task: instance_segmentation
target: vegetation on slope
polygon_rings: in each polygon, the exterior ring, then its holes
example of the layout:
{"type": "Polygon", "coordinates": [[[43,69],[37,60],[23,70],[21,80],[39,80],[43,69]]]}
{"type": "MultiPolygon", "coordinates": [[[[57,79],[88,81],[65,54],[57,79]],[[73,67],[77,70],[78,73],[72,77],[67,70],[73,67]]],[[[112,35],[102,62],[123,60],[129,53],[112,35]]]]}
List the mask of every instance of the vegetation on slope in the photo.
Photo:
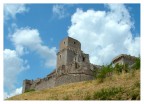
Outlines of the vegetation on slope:
{"type": "Polygon", "coordinates": [[[105,78],[101,84],[98,80],[96,80],[86,81],[77,83],[73,83],[56,87],[55,88],[47,89],[40,91],[35,91],[24,93],[20,95],[15,96],[8,99],[9,100],[139,100],[140,98],[140,70],[137,70],[133,72],[135,73],[125,73],[118,75],[116,75],[116,74],[110,77],[105,78]]]}
{"type": "Polygon", "coordinates": [[[8,99],[6,100],[140,100],[140,59],[137,59],[135,64],[134,66],[130,68],[126,65],[117,65],[114,67],[110,66],[112,65],[105,66],[104,65],[100,71],[94,71],[98,73],[99,74],[94,74],[96,78],[95,80],[81,82],[68,84],[59,86],[54,88],[42,90],[40,91],[29,91],[20,95],[15,96],[8,99]]]}

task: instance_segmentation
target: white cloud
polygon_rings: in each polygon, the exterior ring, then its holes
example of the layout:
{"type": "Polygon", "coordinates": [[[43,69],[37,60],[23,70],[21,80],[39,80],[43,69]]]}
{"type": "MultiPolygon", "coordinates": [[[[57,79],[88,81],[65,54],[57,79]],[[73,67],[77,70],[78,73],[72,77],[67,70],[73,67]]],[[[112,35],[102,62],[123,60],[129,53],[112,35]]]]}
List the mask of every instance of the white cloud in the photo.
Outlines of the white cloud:
{"type": "Polygon", "coordinates": [[[68,16],[68,12],[67,14],[65,7],[64,9],[64,5],[54,5],[52,9],[54,15],[58,17],[60,19],[64,18],[64,17],[68,16]]]}
{"type": "Polygon", "coordinates": [[[18,93],[19,92],[18,88],[15,92],[14,90],[15,88],[15,84],[17,83],[17,75],[24,70],[29,68],[29,65],[27,65],[27,60],[22,59],[21,57],[28,52],[34,52],[41,56],[41,58],[45,61],[44,65],[47,67],[54,67],[56,64],[56,48],[54,47],[50,48],[44,45],[39,35],[39,33],[37,29],[23,28],[19,29],[15,29],[15,31],[14,33],[9,35],[9,37],[14,44],[15,46],[15,50],[5,49],[4,52],[4,85],[7,92],[5,92],[5,96],[9,97],[14,95],[18,93]]]}
{"type": "Polygon", "coordinates": [[[109,64],[114,57],[118,55],[123,53],[132,55],[137,56],[140,54],[140,37],[133,37],[131,30],[134,26],[134,24],[131,20],[131,16],[130,16],[129,12],[124,5],[112,4],[108,5],[105,5],[108,7],[109,11],[96,11],[92,10],[82,11],[84,10],[78,8],[77,10],[72,16],[71,20],[72,24],[69,28],[68,32],[69,36],[70,36],[80,41],[82,45],[82,50],[90,55],[90,60],[92,63],[101,65],[104,64],[109,64]]]}
{"type": "Polygon", "coordinates": [[[13,92],[9,94],[6,92],[4,92],[4,99],[17,95],[18,95],[22,93],[22,87],[18,88],[16,88],[16,89],[12,91],[13,92]]]}
{"type": "Polygon", "coordinates": [[[21,13],[28,12],[29,9],[27,8],[26,7],[24,4],[4,4],[4,17],[7,21],[9,18],[14,18],[15,20],[16,15],[21,13]]]}
{"type": "Polygon", "coordinates": [[[25,52],[30,50],[31,52],[35,52],[41,56],[45,61],[46,68],[47,67],[54,67],[56,64],[56,47],[49,48],[48,46],[43,45],[43,43],[39,35],[40,35],[38,30],[36,29],[24,28],[20,28],[22,29],[17,29],[14,33],[10,35],[10,37],[16,48],[16,51],[20,54],[18,55],[23,55],[25,52]]]}
{"type": "Polygon", "coordinates": [[[15,90],[15,85],[17,82],[17,75],[24,70],[28,69],[29,67],[29,65],[27,65],[27,61],[22,59],[17,53],[15,50],[5,49],[4,52],[4,86],[7,90],[11,92],[11,90],[12,92],[14,88],[15,90]]]}

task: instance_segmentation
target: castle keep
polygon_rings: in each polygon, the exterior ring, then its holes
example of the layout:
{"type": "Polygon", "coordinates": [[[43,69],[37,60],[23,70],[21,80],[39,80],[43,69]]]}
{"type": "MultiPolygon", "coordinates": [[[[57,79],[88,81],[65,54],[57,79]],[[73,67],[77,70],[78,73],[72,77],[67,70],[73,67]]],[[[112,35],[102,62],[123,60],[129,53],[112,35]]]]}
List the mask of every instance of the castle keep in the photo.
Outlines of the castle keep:
{"type": "Polygon", "coordinates": [[[57,66],[55,70],[44,78],[43,79],[29,80],[24,80],[23,83],[23,90],[22,92],[24,92],[32,89],[36,90],[40,90],[57,86],[68,83],[84,81],[88,80],[92,80],[94,78],[93,75],[93,70],[95,69],[99,69],[100,67],[101,66],[94,65],[90,63],[89,59],[89,55],[84,53],[83,52],[81,49],[81,43],[77,40],[70,37],[68,37],[61,41],[60,46],[59,52],[57,54],[57,66]]]}

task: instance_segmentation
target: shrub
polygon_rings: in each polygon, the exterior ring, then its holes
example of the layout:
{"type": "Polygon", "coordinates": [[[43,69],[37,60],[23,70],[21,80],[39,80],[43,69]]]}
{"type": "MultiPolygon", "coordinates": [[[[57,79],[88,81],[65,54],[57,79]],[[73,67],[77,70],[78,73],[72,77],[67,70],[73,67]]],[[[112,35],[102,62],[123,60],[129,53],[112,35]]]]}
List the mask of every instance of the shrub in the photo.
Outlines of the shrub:
{"type": "Polygon", "coordinates": [[[122,73],[123,65],[117,64],[116,64],[114,68],[114,71],[118,74],[122,73]]]}
{"type": "Polygon", "coordinates": [[[137,59],[136,57],[135,63],[133,67],[135,69],[140,69],[140,63],[141,65],[140,58],[139,56],[137,59]]]}
{"type": "Polygon", "coordinates": [[[129,69],[128,64],[124,64],[123,67],[124,72],[127,72],[125,73],[129,72],[129,69]]]}
{"type": "Polygon", "coordinates": [[[104,78],[108,77],[106,76],[111,76],[112,74],[113,68],[109,65],[105,66],[102,66],[101,70],[99,71],[97,77],[99,80],[99,82],[103,82],[104,78]]]}
{"type": "Polygon", "coordinates": [[[85,100],[91,100],[91,96],[88,94],[87,94],[84,99],[85,100]]]}
{"type": "Polygon", "coordinates": [[[36,90],[34,89],[28,89],[30,90],[26,90],[25,93],[30,92],[32,92],[36,90]]]}
{"type": "Polygon", "coordinates": [[[115,88],[117,87],[113,87],[111,88],[103,89],[97,92],[94,92],[93,99],[105,100],[109,100],[113,99],[113,97],[117,94],[122,91],[122,88],[121,87],[115,88]]]}
{"type": "Polygon", "coordinates": [[[63,96],[63,100],[69,100],[69,96],[68,95],[64,97],[63,96]]]}

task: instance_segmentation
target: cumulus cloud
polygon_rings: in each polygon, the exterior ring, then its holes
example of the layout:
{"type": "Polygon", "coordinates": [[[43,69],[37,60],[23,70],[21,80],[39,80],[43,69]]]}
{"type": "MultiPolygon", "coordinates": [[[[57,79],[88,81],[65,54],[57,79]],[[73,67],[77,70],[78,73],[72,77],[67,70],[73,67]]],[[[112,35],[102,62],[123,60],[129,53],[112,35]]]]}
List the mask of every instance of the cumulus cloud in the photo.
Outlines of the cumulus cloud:
{"type": "Polygon", "coordinates": [[[7,90],[11,92],[12,91],[15,89],[15,85],[17,82],[16,83],[17,75],[24,70],[28,69],[29,67],[29,65],[27,65],[27,61],[22,59],[17,53],[15,50],[5,49],[4,52],[4,86],[7,90]]]}
{"type": "Polygon", "coordinates": [[[64,9],[64,5],[54,5],[52,9],[54,16],[59,17],[57,18],[61,19],[67,16],[68,14],[65,8],[64,9]]]}
{"type": "Polygon", "coordinates": [[[15,89],[17,81],[17,75],[21,72],[27,69],[29,69],[30,66],[28,65],[27,60],[22,59],[22,55],[23,56],[29,52],[34,52],[41,56],[45,63],[43,64],[47,67],[54,67],[56,64],[56,48],[54,47],[50,48],[44,45],[39,35],[40,35],[37,29],[23,28],[17,29],[19,28],[17,28],[14,33],[9,35],[9,37],[13,43],[15,47],[15,50],[5,49],[4,52],[4,86],[7,91],[4,96],[9,97],[10,97],[18,93],[19,93],[20,90],[16,89],[16,92],[15,89]]]}
{"type": "Polygon", "coordinates": [[[12,91],[12,93],[8,94],[10,93],[4,92],[4,99],[17,95],[21,94],[22,92],[22,87],[18,88],[16,88],[16,89],[12,91]]]}
{"type": "Polygon", "coordinates": [[[21,29],[17,29],[14,33],[10,35],[10,37],[16,48],[16,50],[19,55],[23,55],[24,54],[28,51],[35,52],[41,56],[45,61],[45,66],[48,67],[54,67],[56,64],[56,47],[49,48],[48,46],[43,45],[43,43],[40,37],[39,31],[37,29],[23,28],[19,28],[21,29]]]}
{"type": "Polygon", "coordinates": [[[7,21],[9,18],[14,18],[15,20],[16,15],[21,13],[28,12],[29,9],[27,8],[26,7],[24,4],[4,4],[4,17],[7,21]]]}
{"type": "Polygon", "coordinates": [[[110,10],[108,11],[98,11],[92,10],[82,11],[84,10],[78,8],[74,14],[72,16],[71,20],[72,24],[69,28],[68,31],[68,35],[80,41],[82,45],[82,50],[90,55],[90,59],[91,63],[102,65],[103,64],[109,64],[114,57],[120,54],[128,54],[132,55],[137,56],[140,54],[140,37],[133,37],[131,30],[134,26],[134,24],[131,20],[131,16],[130,16],[129,12],[125,6],[126,5],[118,4],[111,4],[105,6],[110,10]]]}

